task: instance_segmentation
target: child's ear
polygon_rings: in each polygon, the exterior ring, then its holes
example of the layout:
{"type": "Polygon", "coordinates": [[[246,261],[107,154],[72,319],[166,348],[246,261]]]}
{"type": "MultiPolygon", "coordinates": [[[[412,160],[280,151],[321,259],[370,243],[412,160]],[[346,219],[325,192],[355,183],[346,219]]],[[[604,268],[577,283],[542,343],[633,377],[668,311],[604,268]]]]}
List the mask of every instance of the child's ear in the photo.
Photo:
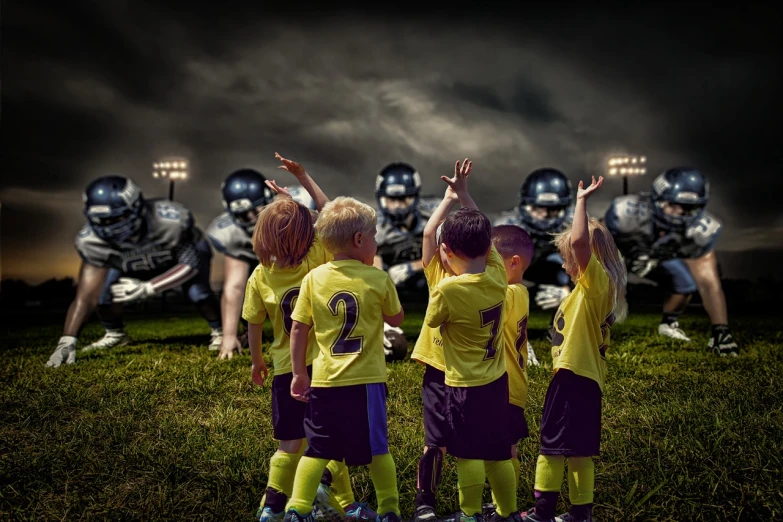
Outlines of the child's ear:
{"type": "Polygon", "coordinates": [[[518,269],[521,265],[521,258],[517,255],[513,255],[511,259],[511,268],[515,270],[518,269]]]}
{"type": "Polygon", "coordinates": [[[442,248],[444,253],[446,254],[447,258],[451,258],[454,255],[452,251],[448,246],[447,244],[443,243],[441,243],[440,247],[442,248]]]}
{"type": "Polygon", "coordinates": [[[360,248],[361,246],[362,241],[363,237],[363,233],[361,232],[356,232],[353,237],[353,243],[355,248],[360,248]]]}

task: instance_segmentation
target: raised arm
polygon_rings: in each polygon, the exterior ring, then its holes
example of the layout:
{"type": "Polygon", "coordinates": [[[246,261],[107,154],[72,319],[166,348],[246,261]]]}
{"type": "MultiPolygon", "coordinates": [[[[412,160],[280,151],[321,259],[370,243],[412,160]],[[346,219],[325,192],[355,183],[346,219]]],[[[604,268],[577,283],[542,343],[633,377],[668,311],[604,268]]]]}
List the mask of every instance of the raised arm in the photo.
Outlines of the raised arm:
{"type": "Polygon", "coordinates": [[[422,264],[426,268],[437,251],[437,229],[445,220],[458,201],[465,207],[478,209],[467,190],[467,177],[472,169],[472,163],[466,157],[461,167],[458,160],[455,165],[454,178],[449,178],[444,176],[440,177],[449,185],[446,190],[443,199],[428,221],[423,233],[422,256],[422,264]]]}
{"type": "Polygon", "coordinates": [[[328,198],[318,185],[306,171],[303,166],[291,160],[282,157],[276,151],[275,157],[283,163],[279,168],[287,171],[294,175],[302,187],[308,192],[315,202],[317,211],[321,211],[323,207],[329,200],[328,198]]]}
{"type": "Polygon", "coordinates": [[[585,189],[582,181],[579,182],[570,242],[575,254],[576,260],[581,273],[585,270],[590,260],[592,254],[591,252],[586,205],[586,202],[590,195],[602,185],[603,179],[601,175],[597,183],[593,175],[591,185],[585,189]]]}

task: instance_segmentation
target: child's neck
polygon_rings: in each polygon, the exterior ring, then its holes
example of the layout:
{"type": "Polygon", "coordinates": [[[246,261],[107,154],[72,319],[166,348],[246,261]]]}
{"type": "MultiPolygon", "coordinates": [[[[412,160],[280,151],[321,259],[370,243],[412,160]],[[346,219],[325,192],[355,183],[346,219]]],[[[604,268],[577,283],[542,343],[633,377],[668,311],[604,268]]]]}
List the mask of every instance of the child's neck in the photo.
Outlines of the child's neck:
{"type": "Polygon", "coordinates": [[[523,277],[522,273],[517,275],[512,275],[512,276],[508,278],[508,285],[523,284],[523,277]]]}
{"type": "Polygon", "coordinates": [[[340,252],[334,254],[333,259],[335,261],[352,260],[361,261],[358,255],[352,252],[348,251],[340,252]]]}
{"type": "Polygon", "coordinates": [[[475,259],[465,260],[459,259],[458,263],[450,262],[455,274],[455,275],[474,274],[479,274],[486,271],[486,258],[482,257],[474,258],[475,259]]]}

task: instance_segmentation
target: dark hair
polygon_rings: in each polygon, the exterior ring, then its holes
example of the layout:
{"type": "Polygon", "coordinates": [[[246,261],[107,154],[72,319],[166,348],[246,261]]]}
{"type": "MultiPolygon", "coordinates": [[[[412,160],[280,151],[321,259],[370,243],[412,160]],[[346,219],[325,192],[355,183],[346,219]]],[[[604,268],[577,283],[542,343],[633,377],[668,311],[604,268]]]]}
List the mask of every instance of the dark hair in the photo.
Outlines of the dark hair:
{"type": "Polygon", "coordinates": [[[443,223],[440,241],[445,244],[460,258],[473,259],[486,256],[491,244],[491,224],[486,215],[475,209],[462,208],[454,214],[449,216],[443,223]]]}
{"type": "Polygon", "coordinates": [[[516,255],[526,262],[525,266],[528,266],[534,255],[534,244],[531,237],[525,229],[515,225],[500,225],[493,228],[492,233],[492,242],[496,249],[503,259],[508,259],[516,255]]]}

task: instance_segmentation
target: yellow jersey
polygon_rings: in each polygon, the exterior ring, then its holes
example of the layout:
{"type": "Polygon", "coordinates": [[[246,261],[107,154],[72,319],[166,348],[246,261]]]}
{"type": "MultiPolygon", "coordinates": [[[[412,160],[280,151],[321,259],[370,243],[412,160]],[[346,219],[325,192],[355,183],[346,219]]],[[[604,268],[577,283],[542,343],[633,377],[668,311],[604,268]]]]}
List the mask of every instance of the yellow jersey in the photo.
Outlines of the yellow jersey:
{"type": "MultiPolygon", "coordinates": [[[[443,340],[439,328],[432,328],[424,322],[410,358],[433,367],[441,371],[445,371],[445,363],[443,351],[443,340]]],[[[443,265],[437,250],[433,258],[425,269],[424,272],[430,293],[438,284],[443,279],[449,276],[443,265]]]]}
{"type": "MultiPolygon", "coordinates": [[[[265,318],[269,316],[273,329],[274,339],[270,347],[273,366],[276,375],[292,372],[290,346],[291,316],[300,292],[300,288],[303,278],[313,269],[331,260],[333,256],[327,251],[316,236],[304,260],[296,267],[280,268],[273,264],[270,269],[259,264],[253,272],[247,282],[242,313],[243,318],[252,324],[262,324],[265,318]]],[[[311,363],[318,352],[314,336],[308,339],[307,364],[311,363]]]]}
{"type": "Polygon", "coordinates": [[[477,274],[463,274],[442,279],[432,292],[425,317],[424,323],[432,328],[440,328],[444,346],[445,374],[445,384],[454,387],[473,387],[490,383],[501,377],[506,370],[502,332],[504,305],[507,286],[507,278],[502,258],[492,246],[485,271],[477,274]]]}
{"type": "Polygon", "coordinates": [[[552,353],[554,371],[563,368],[585,377],[595,380],[603,392],[607,368],[605,356],[610,340],[610,328],[614,322],[613,305],[608,275],[596,257],[592,255],[587,267],[577,280],[574,290],[562,301],[555,316],[552,353]]]}
{"type": "Polygon", "coordinates": [[[529,296],[528,289],[522,284],[512,284],[507,287],[505,303],[505,317],[503,329],[504,349],[506,360],[506,370],[509,376],[509,402],[522,408],[526,407],[528,392],[528,379],[526,371],[528,355],[527,346],[528,339],[527,332],[527,326],[529,314],[529,296]]]}
{"type": "Polygon", "coordinates": [[[402,310],[395,286],[386,272],[352,259],[327,262],[305,276],[292,318],[296,321],[312,326],[320,353],[313,363],[311,387],[333,387],[386,382],[386,366],[383,342],[383,315],[394,316],[402,310]]]}

